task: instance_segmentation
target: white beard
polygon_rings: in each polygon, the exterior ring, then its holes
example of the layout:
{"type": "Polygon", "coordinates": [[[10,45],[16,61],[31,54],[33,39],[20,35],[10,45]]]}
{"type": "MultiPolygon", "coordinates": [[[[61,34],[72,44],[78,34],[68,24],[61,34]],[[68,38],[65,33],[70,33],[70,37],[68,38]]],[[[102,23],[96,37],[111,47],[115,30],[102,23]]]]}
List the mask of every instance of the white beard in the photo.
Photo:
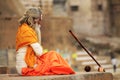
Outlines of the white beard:
{"type": "Polygon", "coordinates": [[[37,35],[38,41],[41,45],[41,34],[40,27],[42,26],[36,23],[34,29],[37,35]]]}

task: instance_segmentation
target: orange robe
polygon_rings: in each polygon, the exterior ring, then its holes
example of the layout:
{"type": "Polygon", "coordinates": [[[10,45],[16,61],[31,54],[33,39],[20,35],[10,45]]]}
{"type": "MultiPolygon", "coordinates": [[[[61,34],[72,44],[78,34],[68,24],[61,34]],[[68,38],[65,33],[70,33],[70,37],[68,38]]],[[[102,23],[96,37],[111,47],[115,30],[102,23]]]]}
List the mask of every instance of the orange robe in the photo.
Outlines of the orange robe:
{"type": "Polygon", "coordinates": [[[22,47],[24,46],[28,46],[25,58],[25,61],[28,66],[29,67],[26,67],[22,68],[22,75],[26,76],[30,76],[30,75],[34,76],[41,75],[46,75],[61,74],[73,74],[75,73],[65,60],[56,52],[54,51],[50,51],[45,53],[38,57],[39,56],[36,56],[31,46],[30,45],[31,43],[38,42],[38,41],[35,31],[26,24],[22,24],[18,29],[16,37],[16,50],[17,50],[22,47]],[[36,63],[38,65],[35,68],[33,67],[36,63]]]}

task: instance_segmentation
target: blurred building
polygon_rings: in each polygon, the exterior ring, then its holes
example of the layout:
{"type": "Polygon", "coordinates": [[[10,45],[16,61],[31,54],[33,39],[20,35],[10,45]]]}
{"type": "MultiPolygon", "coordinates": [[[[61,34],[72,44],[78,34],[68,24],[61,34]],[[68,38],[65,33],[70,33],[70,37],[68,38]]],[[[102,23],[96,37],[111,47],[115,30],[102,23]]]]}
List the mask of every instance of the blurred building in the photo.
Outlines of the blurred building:
{"type": "Polygon", "coordinates": [[[80,34],[83,33],[81,34],[93,35],[91,36],[96,35],[102,35],[109,34],[110,30],[110,21],[109,16],[110,18],[109,11],[108,0],[84,0],[86,1],[82,0],[68,0],[67,5],[66,3],[67,9],[68,14],[72,17],[74,22],[73,23],[73,27],[74,31],[75,31],[80,34]]]}
{"type": "Polygon", "coordinates": [[[28,0],[30,1],[26,0],[19,0],[25,7],[27,9],[31,7],[39,7],[40,5],[40,0],[28,0]]]}
{"type": "Polygon", "coordinates": [[[52,12],[53,6],[53,0],[28,0],[30,1],[26,0],[19,0],[25,7],[27,9],[31,7],[41,7],[45,15],[46,14],[50,14],[52,12]]]}

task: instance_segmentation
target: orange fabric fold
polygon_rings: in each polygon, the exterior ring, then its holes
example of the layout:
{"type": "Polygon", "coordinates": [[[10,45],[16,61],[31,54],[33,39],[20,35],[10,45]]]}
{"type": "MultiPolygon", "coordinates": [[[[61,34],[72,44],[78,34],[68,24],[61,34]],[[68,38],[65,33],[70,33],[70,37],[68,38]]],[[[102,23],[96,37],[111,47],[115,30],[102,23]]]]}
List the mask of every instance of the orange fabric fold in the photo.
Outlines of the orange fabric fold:
{"type": "Polygon", "coordinates": [[[31,46],[30,45],[31,43],[38,42],[38,40],[35,33],[33,29],[28,26],[27,24],[24,24],[18,28],[18,30],[16,38],[16,50],[17,50],[21,47],[28,45],[27,52],[25,57],[25,61],[28,66],[29,67],[26,67],[22,68],[22,75],[25,76],[30,76],[45,75],[61,74],[73,74],[75,73],[69,65],[59,54],[60,53],[58,53],[54,51],[50,51],[45,53],[38,57],[37,55],[37,58],[31,46]],[[34,68],[34,64],[37,64],[36,68],[35,66],[34,68]]]}
{"type": "Polygon", "coordinates": [[[28,66],[29,67],[33,67],[36,61],[35,60],[35,54],[31,46],[29,46],[31,43],[38,42],[38,41],[35,31],[30,27],[26,24],[24,24],[20,26],[19,25],[16,37],[16,50],[17,50],[22,47],[24,46],[28,46],[27,51],[25,58],[25,61],[28,66]]]}
{"type": "Polygon", "coordinates": [[[46,53],[44,53],[41,57],[40,55],[37,59],[37,63],[38,65],[34,68],[23,68],[22,71],[22,75],[25,75],[23,76],[27,75],[31,76],[32,74],[32,76],[47,75],[62,74],[68,74],[66,75],[70,74],[74,74],[75,73],[65,60],[59,55],[60,54],[54,51],[50,51],[46,53]]]}

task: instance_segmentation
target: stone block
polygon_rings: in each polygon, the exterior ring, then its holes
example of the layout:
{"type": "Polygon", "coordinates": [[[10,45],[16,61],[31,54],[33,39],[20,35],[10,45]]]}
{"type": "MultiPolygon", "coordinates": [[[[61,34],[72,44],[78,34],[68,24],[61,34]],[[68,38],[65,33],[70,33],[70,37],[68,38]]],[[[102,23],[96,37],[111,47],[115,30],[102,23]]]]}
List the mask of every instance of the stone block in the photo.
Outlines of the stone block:
{"type": "Polygon", "coordinates": [[[11,67],[15,67],[16,63],[16,53],[15,49],[8,49],[8,54],[7,52],[8,56],[8,66],[11,67]]]}
{"type": "Polygon", "coordinates": [[[7,56],[7,50],[3,49],[5,50],[0,50],[0,59],[1,63],[0,61],[0,66],[7,66],[8,64],[8,56],[7,58],[8,54],[7,56]]]}
{"type": "Polygon", "coordinates": [[[17,74],[17,72],[16,67],[9,67],[8,72],[10,74],[17,74]]]}
{"type": "Polygon", "coordinates": [[[8,67],[0,67],[0,74],[6,74],[8,71],[8,67]]]}
{"type": "Polygon", "coordinates": [[[105,72],[101,73],[103,72],[90,72],[86,73],[77,73],[73,75],[57,75],[43,76],[24,76],[10,75],[0,75],[0,79],[3,80],[113,80],[113,76],[112,73],[105,72]]]}

